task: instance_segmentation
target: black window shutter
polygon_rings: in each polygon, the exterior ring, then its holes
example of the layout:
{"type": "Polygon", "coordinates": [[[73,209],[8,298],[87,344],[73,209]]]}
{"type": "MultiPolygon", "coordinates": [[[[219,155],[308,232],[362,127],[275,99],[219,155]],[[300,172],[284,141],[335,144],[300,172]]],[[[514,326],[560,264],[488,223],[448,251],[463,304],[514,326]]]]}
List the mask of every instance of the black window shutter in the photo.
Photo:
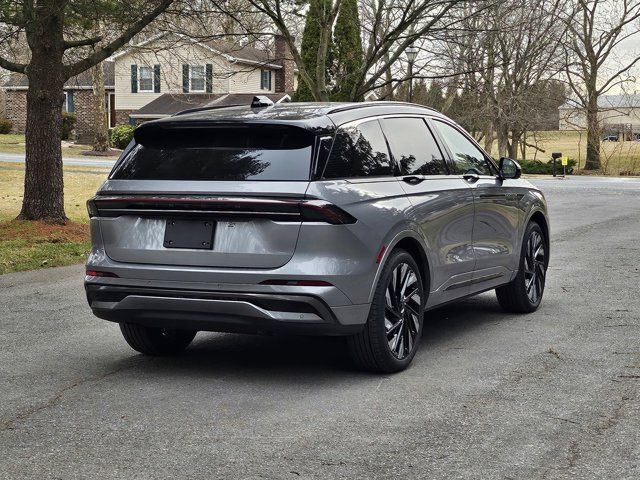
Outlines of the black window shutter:
{"type": "Polygon", "coordinates": [[[74,92],[72,91],[68,91],[67,94],[67,109],[68,113],[74,113],[75,109],[74,102],[74,92]]]}
{"type": "Polygon", "coordinates": [[[131,64],[131,93],[137,93],[138,89],[138,80],[137,76],[138,74],[138,70],[137,65],[133,64],[132,66],[131,64]]]}
{"type": "Polygon", "coordinates": [[[268,72],[268,90],[271,90],[272,86],[272,72],[270,69],[268,72]]]}
{"type": "Polygon", "coordinates": [[[261,75],[260,88],[261,90],[265,88],[265,71],[263,70],[260,71],[261,75]]]}
{"type": "Polygon", "coordinates": [[[160,93],[161,91],[161,73],[160,66],[161,65],[158,64],[154,65],[154,93],[160,93]]]}
{"type": "Polygon", "coordinates": [[[206,84],[205,89],[206,93],[212,93],[213,71],[213,65],[211,64],[206,64],[206,84]]]}
{"type": "Polygon", "coordinates": [[[182,68],[182,77],[183,89],[183,93],[189,93],[189,65],[183,63],[182,68]]]}

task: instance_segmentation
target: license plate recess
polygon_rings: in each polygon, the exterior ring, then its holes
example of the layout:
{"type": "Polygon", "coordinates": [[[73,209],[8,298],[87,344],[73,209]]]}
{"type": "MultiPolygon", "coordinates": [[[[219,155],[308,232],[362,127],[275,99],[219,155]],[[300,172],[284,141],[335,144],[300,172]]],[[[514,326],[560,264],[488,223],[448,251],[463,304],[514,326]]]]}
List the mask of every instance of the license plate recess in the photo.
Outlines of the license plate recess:
{"type": "Polygon", "coordinates": [[[167,219],[163,244],[165,248],[202,249],[207,250],[211,250],[213,246],[213,238],[215,227],[215,222],[208,220],[167,219]]]}

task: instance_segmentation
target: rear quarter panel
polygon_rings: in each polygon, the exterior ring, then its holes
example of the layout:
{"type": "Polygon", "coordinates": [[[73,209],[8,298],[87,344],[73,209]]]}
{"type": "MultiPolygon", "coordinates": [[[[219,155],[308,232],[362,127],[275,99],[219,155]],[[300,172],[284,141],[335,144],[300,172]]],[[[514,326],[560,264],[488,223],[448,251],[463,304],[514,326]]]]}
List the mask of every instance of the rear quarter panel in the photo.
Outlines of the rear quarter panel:
{"type": "Polygon", "coordinates": [[[316,223],[303,223],[294,260],[317,272],[319,276],[336,285],[356,304],[370,302],[372,290],[379,265],[376,261],[383,245],[387,245],[400,232],[412,230],[417,237],[417,228],[408,221],[406,213],[411,206],[397,179],[384,177],[380,179],[352,180],[333,180],[310,182],[307,197],[321,198],[338,206],[356,218],[357,223],[349,225],[331,225],[316,223]]]}

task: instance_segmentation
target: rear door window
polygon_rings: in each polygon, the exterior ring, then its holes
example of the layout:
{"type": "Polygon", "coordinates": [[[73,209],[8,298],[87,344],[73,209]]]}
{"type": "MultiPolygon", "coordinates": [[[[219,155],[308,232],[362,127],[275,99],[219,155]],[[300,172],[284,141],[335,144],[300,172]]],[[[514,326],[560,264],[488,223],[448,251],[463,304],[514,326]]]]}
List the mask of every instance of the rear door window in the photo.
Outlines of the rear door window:
{"type": "Polygon", "coordinates": [[[333,146],[322,178],[328,179],[345,178],[360,178],[386,176],[393,176],[393,171],[388,148],[379,123],[376,119],[351,126],[341,127],[336,134],[333,146]]]}
{"type": "Polygon", "coordinates": [[[474,171],[481,175],[492,175],[492,170],[483,152],[470,141],[464,134],[454,127],[446,123],[435,120],[434,124],[451,152],[456,170],[456,174],[464,174],[470,171],[474,171]]]}
{"type": "Polygon", "coordinates": [[[394,159],[400,170],[400,175],[441,175],[448,174],[444,158],[432,134],[422,118],[391,118],[382,120],[382,125],[394,159]]]}
{"type": "Polygon", "coordinates": [[[111,175],[111,179],[153,180],[254,181],[309,181],[314,135],[300,128],[279,126],[239,127],[186,126],[182,128],[147,128],[136,133],[137,144],[117,163],[111,175]]]}

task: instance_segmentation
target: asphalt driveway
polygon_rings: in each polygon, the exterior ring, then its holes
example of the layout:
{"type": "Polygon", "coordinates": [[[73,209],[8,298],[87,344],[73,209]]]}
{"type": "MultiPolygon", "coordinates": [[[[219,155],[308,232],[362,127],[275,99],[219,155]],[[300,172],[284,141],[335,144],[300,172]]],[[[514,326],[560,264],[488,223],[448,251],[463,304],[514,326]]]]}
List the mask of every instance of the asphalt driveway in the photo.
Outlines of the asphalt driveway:
{"type": "Polygon", "coordinates": [[[81,265],[0,276],[0,478],[68,479],[81,478],[325,479],[329,478],[640,479],[640,180],[572,178],[565,180],[536,180],[549,198],[552,225],[552,257],[543,305],[536,313],[520,316],[503,313],[490,293],[430,313],[422,347],[409,371],[390,376],[369,375],[352,370],[340,339],[247,336],[200,333],[184,357],[155,359],[143,357],[127,347],[116,325],[92,317],[83,295],[81,265]]]}

